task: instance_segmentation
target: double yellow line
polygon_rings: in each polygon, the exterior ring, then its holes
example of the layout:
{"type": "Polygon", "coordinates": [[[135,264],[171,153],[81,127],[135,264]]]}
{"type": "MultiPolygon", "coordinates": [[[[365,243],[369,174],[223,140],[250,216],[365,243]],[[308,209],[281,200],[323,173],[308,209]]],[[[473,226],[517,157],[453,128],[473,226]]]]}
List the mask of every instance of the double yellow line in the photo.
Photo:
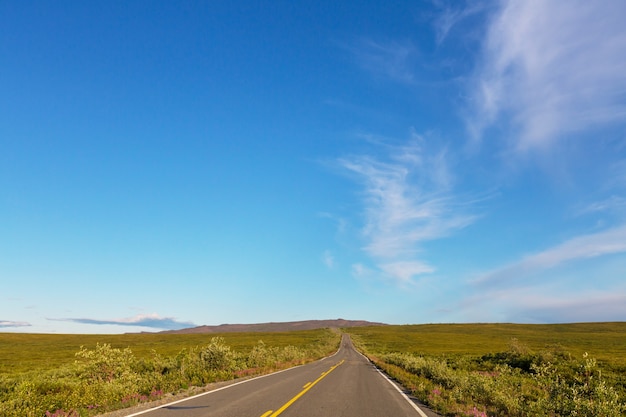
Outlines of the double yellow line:
{"type": "Polygon", "coordinates": [[[309,383],[305,384],[302,391],[295,396],[276,411],[270,410],[264,413],[261,417],[277,417],[290,406],[302,396],[316,384],[329,374],[344,362],[344,360],[342,360],[327,371],[322,373],[320,377],[314,381],[309,383]]]}

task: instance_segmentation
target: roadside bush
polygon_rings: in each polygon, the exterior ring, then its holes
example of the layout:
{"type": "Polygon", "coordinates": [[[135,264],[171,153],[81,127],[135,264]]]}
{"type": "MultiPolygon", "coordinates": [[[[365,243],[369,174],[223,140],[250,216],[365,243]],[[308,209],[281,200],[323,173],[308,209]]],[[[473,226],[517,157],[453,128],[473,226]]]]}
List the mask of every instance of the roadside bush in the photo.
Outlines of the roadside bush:
{"type": "Polygon", "coordinates": [[[451,416],[567,417],[571,416],[590,417],[621,417],[626,411],[624,401],[616,390],[604,379],[596,361],[586,355],[580,360],[573,359],[559,348],[556,352],[533,353],[513,340],[509,351],[480,357],[473,362],[461,357],[457,358],[428,357],[399,353],[384,354],[372,359],[387,372],[407,386],[416,396],[439,412],[451,416]],[[547,360],[555,360],[555,364],[547,360]]]}
{"type": "Polygon", "coordinates": [[[217,337],[211,339],[208,345],[182,350],[177,356],[177,366],[181,377],[182,387],[191,386],[199,386],[222,379],[228,379],[234,376],[236,369],[236,356],[225,342],[223,338],[217,337]]]}
{"type": "Polygon", "coordinates": [[[302,363],[307,356],[307,352],[294,346],[289,345],[282,348],[274,347],[269,347],[261,340],[252,349],[246,359],[246,364],[248,368],[270,368],[275,369],[287,365],[302,363]]]}
{"type": "Polygon", "coordinates": [[[618,393],[603,380],[595,359],[589,358],[586,353],[582,362],[578,362],[577,371],[572,378],[564,378],[559,373],[557,368],[550,364],[535,367],[535,379],[546,395],[541,400],[543,407],[555,415],[562,416],[596,416],[617,417],[622,416],[626,409],[625,405],[620,399],[618,393]]]}
{"type": "Polygon", "coordinates": [[[262,340],[258,340],[260,341],[253,347],[248,356],[246,361],[247,367],[252,368],[261,368],[266,367],[270,365],[272,356],[270,351],[262,340]]]}
{"type": "Polygon", "coordinates": [[[283,348],[279,353],[278,358],[280,362],[296,364],[297,363],[303,363],[307,355],[306,351],[290,345],[283,348]]]}
{"type": "Polygon", "coordinates": [[[92,383],[105,382],[111,382],[115,380],[132,380],[136,379],[136,375],[134,371],[136,360],[131,350],[128,348],[122,350],[113,348],[108,344],[97,344],[95,350],[89,350],[81,346],[80,351],[76,353],[77,360],[76,362],[78,375],[80,379],[87,380],[92,383]]]}
{"type": "Polygon", "coordinates": [[[151,357],[137,358],[129,348],[123,349],[114,348],[108,344],[97,344],[93,350],[83,347],[75,354],[76,361],[72,364],[52,371],[25,373],[13,376],[0,375],[0,417],[86,417],[160,398],[168,392],[176,392],[192,386],[203,386],[210,382],[257,374],[318,358],[337,348],[339,335],[328,331],[324,337],[313,342],[305,349],[288,346],[281,348],[267,346],[261,341],[249,351],[235,352],[222,337],[213,337],[207,345],[183,349],[176,356],[164,357],[153,351],[151,357]]]}
{"type": "Polygon", "coordinates": [[[200,349],[199,355],[202,362],[202,366],[207,369],[214,371],[231,371],[235,364],[234,355],[230,347],[226,344],[224,339],[220,337],[211,338],[211,342],[207,345],[200,349]]]}

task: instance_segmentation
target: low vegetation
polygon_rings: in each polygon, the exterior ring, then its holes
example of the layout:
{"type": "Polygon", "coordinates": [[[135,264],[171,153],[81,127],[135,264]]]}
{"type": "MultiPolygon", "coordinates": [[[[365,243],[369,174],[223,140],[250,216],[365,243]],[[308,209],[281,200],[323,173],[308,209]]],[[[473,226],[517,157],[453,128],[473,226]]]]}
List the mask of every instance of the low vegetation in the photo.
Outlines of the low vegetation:
{"type": "MultiPolygon", "coordinates": [[[[364,327],[346,329],[359,349],[381,368],[408,388],[416,397],[442,415],[470,417],[559,417],[563,416],[612,417],[626,416],[626,323],[588,323],[557,325],[466,324],[364,327]]],[[[0,334],[0,417],[87,417],[184,392],[193,387],[203,387],[212,382],[258,375],[316,359],[336,351],[340,335],[330,329],[279,333],[186,334],[68,335],[0,334]]]]}
{"type": "Polygon", "coordinates": [[[336,350],[339,343],[339,333],[328,330],[259,334],[197,335],[112,335],[108,336],[82,335],[32,335],[0,334],[0,417],[75,417],[90,416],[152,400],[193,387],[202,387],[209,383],[262,374],[320,358],[336,350]],[[77,341],[94,343],[75,347],[77,341]]]}
{"type": "Polygon", "coordinates": [[[395,326],[348,329],[356,345],[380,367],[410,390],[417,398],[441,414],[447,416],[484,417],[500,416],[521,417],[555,417],[560,416],[617,417],[626,415],[626,323],[591,323],[562,325],[510,325],[506,324],[395,326]]]}

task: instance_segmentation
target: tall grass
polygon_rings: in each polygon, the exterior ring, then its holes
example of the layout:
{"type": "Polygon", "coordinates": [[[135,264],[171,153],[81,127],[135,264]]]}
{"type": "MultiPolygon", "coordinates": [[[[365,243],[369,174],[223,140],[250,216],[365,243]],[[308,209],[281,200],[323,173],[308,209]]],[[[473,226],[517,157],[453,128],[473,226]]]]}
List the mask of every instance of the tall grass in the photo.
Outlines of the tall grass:
{"type": "Polygon", "coordinates": [[[519,325],[452,325],[396,326],[361,329],[348,329],[356,343],[374,362],[412,391],[414,395],[440,413],[447,416],[491,417],[496,416],[527,417],[586,416],[620,417],[626,414],[625,400],[626,384],[624,360],[626,323],[597,323],[547,326],[519,325]],[[587,354],[581,350],[596,347],[587,354]],[[593,357],[602,357],[601,363],[593,357]]]}
{"type": "MultiPolygon", "coordinates": [[[[237,348],[233,348],[224,336],[213,336],[200,345],[189,345],[189,340],[182,338],[164,339],[167,346],[146,350],[146,345],[154,344],[155,339],[136,337],[133,346],[141,346],[139,355],[130,347],[115,347],[111,344],[96,342],[95,346],[82,346],[74,352],[72,361],[66,357],[67,340],[57,346],[49,345],[47,349],[51,357],[44,367],[37,369],[37,365],[43,362],[38,356],[29,363],[36,368],[27,370],[9,366],[5,363],[3,369],[14,369],[11,373],[3,371],[0,375],[0,417],[69,417],[90,416],[160,398],[169,393],[175,393],[193,386],[203,386],[211,382],[226,380],[264,373],[317,359],[337,349],[339,342],[339,333],[326,330],[278,334],[266,334],[268,340],[276,345],[267,344],[258,339],[261,334],[228,334],[229,338],[237,348]],[[185,340],[184,347],[179,344],[177,353],[171,354],[177,340],[185,340]],[[252,345],[251,338],[256,336],[258,340],[252,345]],[[49,367],[50,363],[58,363],[53,369],[49,367]]],[[[29,361],[24,351],[33,351],[28,337],[22,335],[22,352],[19,345],[15,346],[16,355],[29,361]]],[[[35,347],[46,337],[32,334],[35,347]]],[[[100,336],[101,339],[112,339],[107,336],[100,336]]]]}

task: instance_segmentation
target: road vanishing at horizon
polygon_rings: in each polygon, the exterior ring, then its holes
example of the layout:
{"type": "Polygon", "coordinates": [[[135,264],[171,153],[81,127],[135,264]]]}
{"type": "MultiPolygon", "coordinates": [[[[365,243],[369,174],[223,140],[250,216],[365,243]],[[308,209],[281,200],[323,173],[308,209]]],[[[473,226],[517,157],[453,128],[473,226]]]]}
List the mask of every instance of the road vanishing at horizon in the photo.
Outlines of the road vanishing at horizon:
{"type": "Polygon", "coordinates": [[[339,350],[333,355],[316,362],[267,375],[235,383],[182,400],[159,406],[161,407],[126,415],[130,417],[297,417],[439,417],[435,413],[421,406],[404,394],[401,388],[385,376],[366,358],[355,350],[348,335],[343,335],[339,350]]]}

